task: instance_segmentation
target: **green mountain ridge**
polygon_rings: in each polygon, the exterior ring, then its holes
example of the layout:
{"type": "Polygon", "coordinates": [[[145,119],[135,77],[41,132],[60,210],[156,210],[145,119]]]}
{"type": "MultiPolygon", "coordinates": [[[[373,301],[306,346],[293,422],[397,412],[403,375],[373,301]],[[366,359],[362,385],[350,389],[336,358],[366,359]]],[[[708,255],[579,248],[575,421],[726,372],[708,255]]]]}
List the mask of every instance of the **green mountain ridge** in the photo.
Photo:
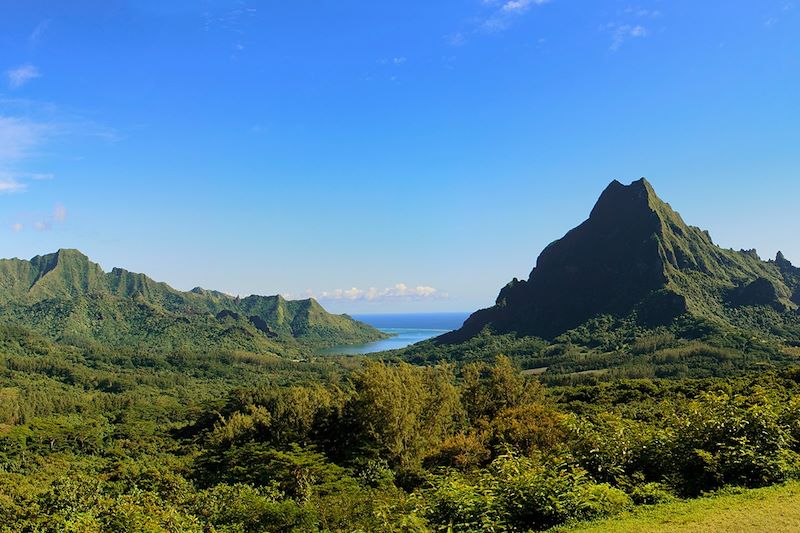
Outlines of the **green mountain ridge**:
{"type": "Polygon", "coordinates": [[[708,232],[686,224],[678,213],[658,197],[650,183],[643,178],[626,186],[615,180],[603,192],[587,220],[545,248],[527,280],[513,280],[501,290],[494,306],[478,311],[469,317],[461,329],[439,338],[444,343],[463,342],[486,330],[496,333],[508,333],[552,339],[599,316],[627,317],[644,326],[653,327],[670,324],[679,317],[688,316],[733,329],[758,329],[771,333],[783,331],[786,324],[798,325],[800,298],[800,271],[779,252],[775,261],[762,261],[754,250],[726,250],[714,244],[708,232]]]}
{"type": "Polygon", "coordinates": [[[223,348],[272,353],[298,353],[305,347],[365,342],[385,338],[383,333],[346,315],[332,315],[313,299],[290,301],[279,295],[238,297],[199,288],[186,292],[176,290],[165,283],[155,281],[143,274],[116,268],[107,273],[78,250],[63,249],[54,253],[35,257],[28,261],[17,259],[0,259],[0,323],[23,326],[60,340],[99,342],[110,346],[152,350],[179,350],[204,351],[223,348]]]}

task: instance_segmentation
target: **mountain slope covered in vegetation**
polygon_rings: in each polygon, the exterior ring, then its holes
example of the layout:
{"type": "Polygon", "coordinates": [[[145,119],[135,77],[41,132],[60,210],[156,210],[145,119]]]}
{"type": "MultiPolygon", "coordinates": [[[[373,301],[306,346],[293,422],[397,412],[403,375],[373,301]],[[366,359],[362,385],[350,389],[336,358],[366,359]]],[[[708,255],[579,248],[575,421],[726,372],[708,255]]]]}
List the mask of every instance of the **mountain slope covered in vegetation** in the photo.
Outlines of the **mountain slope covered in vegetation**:
{"type": "Polygon", "coordinates": [[[305,346],[321,346],[371,341],[385,337],[379,330],[345,316],[327,313],[314,299],[291,301],[279,296],[251,296],[241,298],[198,288],[185,293],[138,273],[116,268],[107,273],[78,250],[60,250],[55,253],[35,257],[28,261],[16,259],[0,260],[0,323],[24,326],[56,339],[74,342],[98,342],[107,346],[148,351],[205,351],[219,348],[280,354],[298,352],[305,346]]]}

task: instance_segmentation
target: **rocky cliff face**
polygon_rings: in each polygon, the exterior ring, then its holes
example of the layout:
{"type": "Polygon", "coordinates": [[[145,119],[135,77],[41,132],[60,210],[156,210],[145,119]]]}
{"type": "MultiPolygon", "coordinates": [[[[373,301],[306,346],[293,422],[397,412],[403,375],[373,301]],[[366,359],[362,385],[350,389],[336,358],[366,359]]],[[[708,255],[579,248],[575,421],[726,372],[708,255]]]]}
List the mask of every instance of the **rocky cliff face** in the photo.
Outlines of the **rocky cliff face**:
{"type": "Polygon", "coordinates": [[[791,301],[800,306],[800,268],[794,267],[790,261],[786,259],[782,252],[778,251],[776,258],[775,263],[780,270],[788,287],[792,292],[791,301]]]}

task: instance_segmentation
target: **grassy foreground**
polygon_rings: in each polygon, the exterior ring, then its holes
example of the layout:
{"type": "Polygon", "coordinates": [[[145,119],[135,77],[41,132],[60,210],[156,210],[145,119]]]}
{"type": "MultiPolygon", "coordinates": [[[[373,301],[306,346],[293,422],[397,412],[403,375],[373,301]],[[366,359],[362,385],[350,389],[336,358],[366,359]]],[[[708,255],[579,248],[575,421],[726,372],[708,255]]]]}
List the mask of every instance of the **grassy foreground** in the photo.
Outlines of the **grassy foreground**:
{"type": "Polygon", "coordinates": [[[561,532],[609,533],[634,531],[642,533],[668,532],[672,533],[689,532],[727,533],[762,532],[800,532],[800,481],[761,489],[748,490],[734,494],[724,494],[692,500],[659,505],[624,514],[616,518],[556,529],[561,532]]]}

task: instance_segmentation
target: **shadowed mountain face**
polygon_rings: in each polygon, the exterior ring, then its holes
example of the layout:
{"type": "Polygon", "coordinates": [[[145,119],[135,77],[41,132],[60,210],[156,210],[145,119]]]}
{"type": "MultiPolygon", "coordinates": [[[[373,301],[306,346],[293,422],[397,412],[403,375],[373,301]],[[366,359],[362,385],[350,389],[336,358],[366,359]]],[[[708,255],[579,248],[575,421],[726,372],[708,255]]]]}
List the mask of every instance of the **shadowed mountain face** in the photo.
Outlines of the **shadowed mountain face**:
{"type": "Polygon", "coordinates": [[[459,342],[477,334],[487,327],[494,332],[553,338],[599,315],[634,316],[640,324],[652,326],[666,324],[686,313],[728,323],[731,309],[744,306],[765,306],[781,313],[795,313],[799,304],[800,279],[799,271],[780,254],[774,263],[761,261],[754,251],[731,251],[714,245],[708,233],[685,224],[679,214],[658,198],[650,184],[642,179],[627,186],[615,181],[606,188],[586,221],[546,248],[541,254],[527,281],[513,280],[500,291],[495,306],[474,313],[461,329],[440,338],[443,342],[459,342]]]}
{"type": "Polygon", "coordinates": [[[791,262],[785,258],[782,252],[778,252],[775,262],[776,265],[780,270],[787,284],[793,291],[791,298],[792,302],[800,306],[800,268],[794,267],[791,262]]]}
{"type": "Polygon", "coordinates": [[[295,351],[303,347],[366,342],[386,337],[380,331],[347,316],[329,314],[313,299],[289,301],[279,296],[251,296],[240,298],[198,288],[184,293],[139,274],[116,268],[107,273],[77,250],[60,250],[55,253],[35,257],[28,261],[13,259],[0,260],[0,323],[25,326],[55,338],[77,341],[97,341],[108,345],[157,350],[210,350],[223,348],[283,354],[289,346],[295,351]]]}

